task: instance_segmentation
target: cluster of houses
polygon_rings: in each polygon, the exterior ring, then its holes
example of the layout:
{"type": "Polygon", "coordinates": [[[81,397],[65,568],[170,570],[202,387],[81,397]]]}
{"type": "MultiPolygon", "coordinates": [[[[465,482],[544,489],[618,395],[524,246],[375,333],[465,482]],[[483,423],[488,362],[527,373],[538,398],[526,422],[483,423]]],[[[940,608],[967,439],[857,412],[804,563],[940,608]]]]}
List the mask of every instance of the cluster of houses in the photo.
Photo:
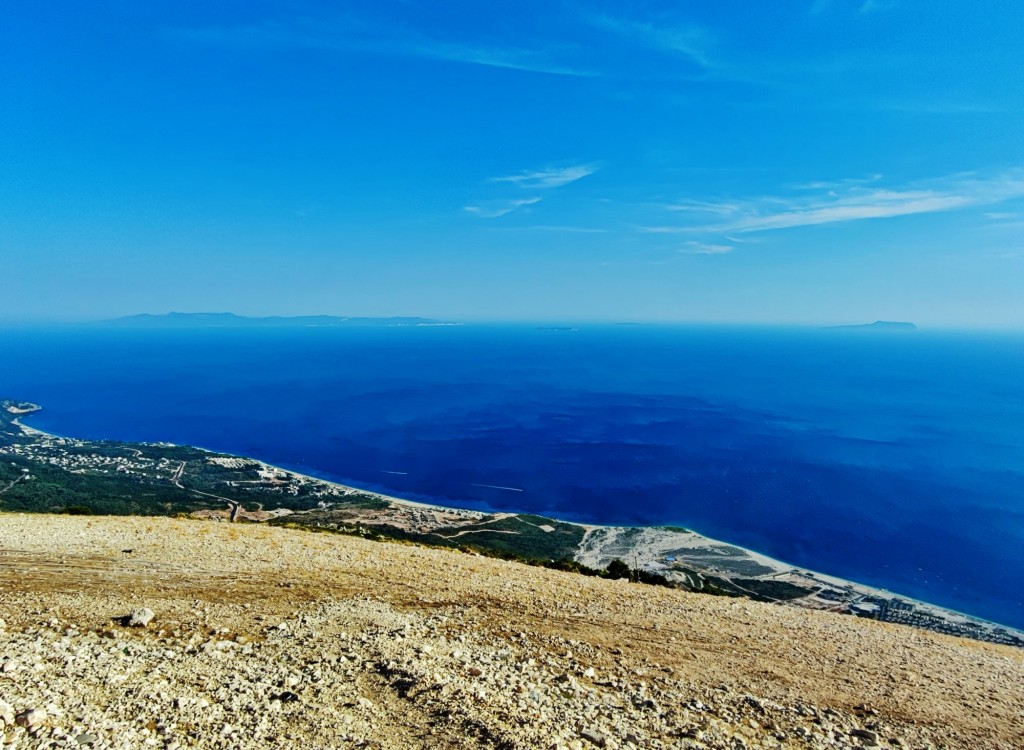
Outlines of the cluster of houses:
{"type": "Polygon", "coordinates": [[[173,474],[175,463],[165,458],[155,460],[133,455],[111,455],[81,452],[81,442],[65,438],[47,437],[31,443],[16,443],[0,447],[0,455],[16,456],[53,466],[72,473],[83,473],[88,472],[133,474],[151,478],[164,477],[173,474]]]}

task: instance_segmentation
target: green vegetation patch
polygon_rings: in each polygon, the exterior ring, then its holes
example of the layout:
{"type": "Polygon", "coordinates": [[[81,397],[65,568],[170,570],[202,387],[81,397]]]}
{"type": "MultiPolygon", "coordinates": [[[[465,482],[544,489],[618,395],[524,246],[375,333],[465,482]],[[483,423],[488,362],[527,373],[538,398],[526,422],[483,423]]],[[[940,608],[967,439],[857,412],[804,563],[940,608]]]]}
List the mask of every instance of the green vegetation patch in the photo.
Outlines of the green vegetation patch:
{"type": "Polygon", "coordinates": [[[49,465],[16,457],[4,456],[0,461],[0,506],[3,511],[63,513],[75,508],[76,512],[103,515],[170,515],[210,506],[193,495],[170,484],[156,485],[121,476],[73,474],[49,465]]]}
{"type": "Polygon", "coordinates": [[[782,601],[800,598],[813,593],[814,589],[799,586],[788,582],[766,579],[736,579],[735,584],[745,590],[754,593],[771,601],[782,601]]]}
{"type": "MultiPolygon", "coordinates": [[[[428,533],[409,531],[390,524],[367,525],[331,517],[314,512],[271,521],[274,525],[309,526],[346,533],[356,533],[365,537],[411,542],[431,546],[464,549],[502,558],[544,563],[573,557],[585,533],[582,527],[538,516],[524,514],[455,527],[444,527],[428,533]],[[546,531],[539,526],[551,526],[553,531],[546,531]]],[[[365,502],[377,502],[377,498],[366,496],[365,502]]]]}

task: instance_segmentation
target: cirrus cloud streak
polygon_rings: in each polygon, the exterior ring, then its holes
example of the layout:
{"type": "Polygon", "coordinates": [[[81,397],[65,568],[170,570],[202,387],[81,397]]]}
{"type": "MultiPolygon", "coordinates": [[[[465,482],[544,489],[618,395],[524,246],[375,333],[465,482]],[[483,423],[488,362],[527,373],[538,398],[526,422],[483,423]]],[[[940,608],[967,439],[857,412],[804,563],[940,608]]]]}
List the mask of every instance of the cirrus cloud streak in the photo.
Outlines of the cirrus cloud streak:
{"type": "Polygon", "coordinates": [[[712,201],[684,200],[665,208],[678,215],[706,217],[712,221],[701,223],[692,221],[680,224],[642,227],[648,233],[742,233],[779,230],[839,223],[954,211],[974,207],[990,206],[1024,196],[1024,170],[1013,170],[992,176],[960,175],[943,179],[931,184],[894,189],[853,186],[843,189],[832,188],[816,196],[798,195],[761,197],[752,199],[712,201]]]}

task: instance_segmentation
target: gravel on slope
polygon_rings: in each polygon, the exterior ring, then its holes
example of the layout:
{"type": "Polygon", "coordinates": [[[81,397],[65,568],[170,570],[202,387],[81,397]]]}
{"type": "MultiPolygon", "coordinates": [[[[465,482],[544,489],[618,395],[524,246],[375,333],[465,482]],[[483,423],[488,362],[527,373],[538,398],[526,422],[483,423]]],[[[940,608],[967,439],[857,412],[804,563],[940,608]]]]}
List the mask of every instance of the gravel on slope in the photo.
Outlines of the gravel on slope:
{"type": "Polygon", "coordinates": [[[4,748],[353,748],[821,748],[1024,748],[1024,651],[851,618],[596,579],[448,551],[252,525],[161,519],[0,515],[0,737],[4,748]],[[131,613],[150,608],[154,617],[143,627],[128,626],[131,613]]]}

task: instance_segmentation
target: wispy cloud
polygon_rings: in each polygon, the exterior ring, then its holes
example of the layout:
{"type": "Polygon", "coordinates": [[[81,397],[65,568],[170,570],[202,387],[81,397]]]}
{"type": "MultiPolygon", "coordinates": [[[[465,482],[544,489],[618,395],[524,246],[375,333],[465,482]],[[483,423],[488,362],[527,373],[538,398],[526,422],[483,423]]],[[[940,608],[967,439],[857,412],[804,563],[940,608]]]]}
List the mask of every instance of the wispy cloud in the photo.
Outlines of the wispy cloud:
{"type": "Polygon", "coordinates": [[[730,252],[735,248],[731,245],[707,243],[695,241],[688,241],[683,243],[680,252],[684,254],[715,255],[724,254],[730,252]]]}
{"type": "Polygon", "coordinates": [[[537,192],[549,192],[575,182],[596,172],[599,167],[593,164],[580,164],[562,167],[546,167],[542,169],[526,170],[517,174],[492,177],[485,181],[489,184],[502,186],[501,191],[506,193],[511,190],[520,194],[524,191],[530,191],[536,194],[529,197],[511,196],[476,202],[470,205],[464,206],[464,211],[483,218],[498,218],[524,207],[538,203],[545,197],[536,195],[537,192]]]}
{"type": "Polygon", "coordinates": [[[483,202],[478,205],[470,205],[464,206],[463,210],[469,213],[485,218],[495,218],[503,216],[523,207],[533,205],[541,201],[542,197],[530,197],[528,198],[501,200],[483,202]]]}
{"type": "Polygon", "coordinates": [[[604,228],[594,227],[588,227],[565,225],[529,225],[527,226],[501,227],[494,227],[494,229],[502,231],[518,231],[527,232],[531,231],[546,232],[590,234],[609,234],[612,230],[604,228]]]}
{"type": "Polygon", "coordinates": [[[733,213],[740,208],[740,204],[727,202],[719,203],[715,202],[690,199],[685,199],[665,206],[665,209],[676,212],[689,212],[701,214],[709,214],[728,215],[733,213]]]}
{"type": "Polygon", "coordinates": [[[814,191],[822,190],[831,191],[842,190],[854,187],[878,182],[882,179],[883,175],[879,174],[872,174],[864,177],[850,178],[846,178],[834,181],[814,181],[792,185],[794,189],[814,191]]]}
{"type": "Polygon", "coordinates": [[[790,210],[764,214],[755,213],[740,218],[723,226],[722,230],[739,232],[773,230],[832,223],[949,211],[975,204],[975,199],[969,196],[937,193],[930,191],[896,191],[874,190],[863,194],[807,206],[795,206],[790,210]]]}
{"type": "Polygon", "coordinates": [[[485,66],[526,72],[565,76],[590,77],[596,73],[557,61],[545,45],[534,48],[446,39],[428,35],[411,28],[371,21],[366,18],[348,13],[325,18],[298,17],[285,22],[269,21],[251,25],[181,29],[173,29],[174,33],[199,42],[257,48],[281,47],[336,50],[378,55],[411,57],[485,66]]]}
{"type": "Polygon", "coordinates": [[[686,211],[704,213],[712,222],[643,227],[644,231],[658,233],[745,233],[943,212],[992,205],[1024,196],[1024,170],[1017,170],[992,176],[957,175],[930,184],[910,186],[896,189],[864,186],[852,180],[835,183],[810,183],[802,187],[800,194],[762,197],[752,199],[715,202],[701,201],[684,202],[670,208],[677,212],[682,205],[686,211]],[[806,189],[816,189],[821,194],[808,196],[806,189]]]}
{"type": "Polygon", "coordinates": [[[406,51],[412,55],[449,61],[542,74],[579,77],[594,77],[597,73],[550,60],[547,53],[541,50],[501,47],[484,47],[461,44],[429,41],[422,44],[408,47],[406,51]]]}
{"type": "Polygon", "coordinates": [[[707,29],[697,25],[650,21],[606,15],[595,15],[588,19],[592,25],[620,36],[647,47],[681,56],[701,68],[708,70],[717,70],[722,66],[712,57],[713,38],[707,29]]]}
{"type": "Polygon", "coordinates": [[[993,232],[1007,232],[1015,233],[1024,230],[1024,212],[1018,211],[992,211],[984,213],[984,217],[987,221],[986,228],[993,232]]]}
{"type": "Polygon", "coordinates": [[[594,165],[578,165],[560,168],[550,168],[524,172],[516,175],[493,177],[487,181],[494,183],[512,183],[526,189],[543,189],[559,187],[576,181],[592,174],[597,171],[598,167],[594,165]]]}
{"type": "Polygon", "coordinates": [[[640,232],[650,234],[694,234],[695,230],[692,226],[684,225],[638,225],[633,228],[640,232]]]}

